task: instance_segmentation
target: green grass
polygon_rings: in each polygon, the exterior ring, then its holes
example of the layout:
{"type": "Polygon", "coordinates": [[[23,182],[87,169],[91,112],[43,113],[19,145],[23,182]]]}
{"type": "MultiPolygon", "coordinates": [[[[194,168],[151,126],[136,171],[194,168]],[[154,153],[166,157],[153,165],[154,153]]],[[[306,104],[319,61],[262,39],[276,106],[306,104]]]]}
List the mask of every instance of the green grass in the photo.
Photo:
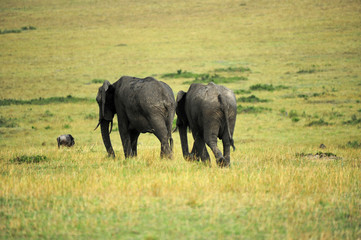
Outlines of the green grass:
{"type": "Polygon", "coordinates": [[[15,105],[45,105],[53,103],[74,103],[87,101],[94,102],[96,101],[93,99],[74,97],[70,95],[66,96],[68,97],[55,97],[43,98],[41,97],[37,99],[24,100],[16,99],[4,99],[0,100],[0,106],[15,105]]]}
{"type": "Polygon", "coordinates": [[[237,112],[238,114],[243,113],[251,113],[255,114],[257,113],[261,113],[265,111],[272,111],[272,109],[264,107],[250,106],[246,106],[238,105],[237,108],[237,112]]]}
{"type": "Polygon", "coordinates": [[[255,96],[256,95],[252,95],[248,97],[239,97],[237,100],[237,102],[243,102],[254,103],[262,102],[266,102],[270,101],[266,99],[261,99],[255,96]]]}
{"type": "Polygon", "coordinates": [[[271,84],[257,84],[250,86],[250,88],[249,89],[253,91],[273,91],[277,90],[288,89],[289,87],[281,85],[275,86],[274,86],[271,84]]]}
{"type": "Polygon", "coordinates": [[[23,31],[36,30],[36,27],[32,26],[23,26],[25,27],[21,27],[21,29],[7,29],[1,30],[0,28],[0,34],[18,33],[21,33],[23,31]]]}
{"type": "MultiPolygon", "coordinates": [[[[1,34],[0,99],[0,239],[357,239],[361,238],[361,187],[360,109],[361,71],[360,35],[361,6],[359,1],[316,1],[304,0],[295,2],[285,1],[224,1],[208,0],[200,5],[197,1],[73,1],[14,1],[1,2],[1,31],[21,30],[17,33],[1,34]],[[99,130],[93,131],[98,122],[98,108],[95,99],[99,87],[105,79],[113,83],[123,75],[141,77],[154,76],[170,85],[175,94],[181,90],[186,91],[193,80],[206,82],[217,80],[247,102],[239,104],[234,139],[236,150],[231,152],[231,169],[218,168],[211,153],[211,167],[183,160],[178,131],[174,133],[174,160],[160,159],[160,143],[154,135],[142,134],[139,139],[138,157],[125,160],[115,118],[111,136],[116,158],[107,158],[99,130]],[[76,143],[72,148],[58,148],[56,138],[61,134],[72,134],[76,143]],[[251,95],[258,99],[270,101],[255,103],[251,101],[251,95]],[[320,154],[320,143],[326,146],[320,154]],[[36,26],[36,31],[29,31],[31,26],[36,26]]],[[[190,145],[194,142],[189,132],[190,145]]]]}
{"type": "Polygon", "coordinates": [[[160,76],[163,78],[195,78],[204,76],[206,74],[199,74],[186,71],[184,71],[180,69],[175,73],[167,73],[160,76]]]}

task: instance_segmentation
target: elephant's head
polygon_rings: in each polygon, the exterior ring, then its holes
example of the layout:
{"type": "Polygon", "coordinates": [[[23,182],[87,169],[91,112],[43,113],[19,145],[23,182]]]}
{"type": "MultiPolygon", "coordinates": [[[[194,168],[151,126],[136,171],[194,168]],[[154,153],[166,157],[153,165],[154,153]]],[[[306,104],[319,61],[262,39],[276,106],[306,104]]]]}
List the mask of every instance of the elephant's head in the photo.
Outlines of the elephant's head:
{"type": "Polygon", "coordinates": [[[185,106],[186,98],[187,93],[183,91],[179,91],[177,95],[176,102],[176,108],[177,120],[176,124],[179,131],[183,155],[186,158],[190,157],[188,146],[187,132],[188,122],[185,106]]]}
{"type": "Polygon", "coordinates": [[[114,157],[115,155],[111,144],[110,137],[109,135],[112,129],[113,121],[114,114],[116,113],[115,109],[114,100],[114,94],[115,90],[114,86],[107,81],[104,81],[103,85],[99,88],[98,93],[96,99],[99,106],[99,122],[95,130],[100,124],[101,128],[101,132],[104,144],[109,155],[114,157]],[[111,123],[111,128],[109,132],[109,129],[109,123],[111,123]]]}

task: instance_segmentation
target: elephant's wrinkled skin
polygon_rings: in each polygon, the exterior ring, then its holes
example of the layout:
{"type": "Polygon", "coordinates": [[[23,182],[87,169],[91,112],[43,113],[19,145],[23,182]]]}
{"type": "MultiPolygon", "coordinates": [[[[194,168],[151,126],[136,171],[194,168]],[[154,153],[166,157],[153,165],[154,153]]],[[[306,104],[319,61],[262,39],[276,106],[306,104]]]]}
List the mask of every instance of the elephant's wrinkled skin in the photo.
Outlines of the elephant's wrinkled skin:
{"type": "Polygon", "coordinates": [[[143,79],[132,77],[124,76],[112,85],[107,80],[99,90],[96,99],[99,106],[99,123],[101,127],[101,132],[104,144],[109,155],[114,157],[115,156],[110,139],[109,123],[113,124],[113,117],[117,113],[119,133],[122,141],[125,158],[137,156],[137,141],[140,133],[153,133],[159,140],[161,144],[161,156],[171,158],[172,154],[173,141],[172,136],[172,125],[175,113],[175,103],[173,91],[167,84],[150,77],[143,79]]]}
{"type": "Polygon", "coordinates": [[[233,135],[237,113],[237,108],[236,99],[234,93],[225,87],[211,83],[207,85],[197,84],[192,84],[187,92],[180,91],[177,95],[177,105],[176,109],[177,117],[177,127],[179,131],[184,158],[197,159],[201,158],[202,161],[209,161],[210,158],[207,150],[205,144],[209,146],[213,152],[219,166],[224,167],[230,165],[230,145],[234,150],[233,135]],[[194,145],[190,154],[188,150],[187,127],[191,129],[194,140],[194,145]],[[217,137],[221,139],[223,143],[223,156],[217,145],[217,137]]]}

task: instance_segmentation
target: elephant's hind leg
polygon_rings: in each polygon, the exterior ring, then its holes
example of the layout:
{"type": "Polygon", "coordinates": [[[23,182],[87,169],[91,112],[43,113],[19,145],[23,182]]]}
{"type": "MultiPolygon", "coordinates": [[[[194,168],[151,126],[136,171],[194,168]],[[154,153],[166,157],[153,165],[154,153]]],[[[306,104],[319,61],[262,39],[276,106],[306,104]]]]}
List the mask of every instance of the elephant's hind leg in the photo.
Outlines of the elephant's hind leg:
{"type": "Polygon", "coordinates": [[[213,133],[207,133],[209,134],[205,134],[205,141],[207,144],[211,149],[214,154],[215,157],[218,165],[221,167],[223,167],[228,166],[227,162],[222,153],[219,149],[217,145],[217,134],[213,133]]]}
{"type": "Polygon", "coordinates": [[[203,140],[202,134],[194,130],[192,133],[193,135],[194,141],[195,139],[192,151],[192,155],[198,160],[199,158],[203,161],[201,162],[210,163],[210,157],[207,150],[204,139],[203,140]]]}
{"type": "Polygon", "coordinates": [[[158,138],[161,144],[161,152],[160,154],[161,158],[165,157],[171,159],[172,157],[172,151],[169,143],[170,143],[169,135],[168,133],[167,126],[164,120],[154,119],[151,121],[151,125],[154,131],[155,136],[158,138]]]}

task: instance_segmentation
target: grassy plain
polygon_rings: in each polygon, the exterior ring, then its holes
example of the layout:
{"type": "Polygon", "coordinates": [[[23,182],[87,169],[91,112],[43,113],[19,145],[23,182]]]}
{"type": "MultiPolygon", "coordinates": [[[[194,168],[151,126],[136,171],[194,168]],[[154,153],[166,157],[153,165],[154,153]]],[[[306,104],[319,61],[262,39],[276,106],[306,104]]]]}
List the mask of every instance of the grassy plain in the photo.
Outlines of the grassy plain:
{"type": "Polygon", "coordinates": [[[186,1],[67,1],[12,1],[2,0],[0,8],[0,30],[18,30],[25,26],[34,26],[33,30],[0,34],[0,206],[0,238],[7,239],[232,239],[361,239],[361,28],[361,2],[356,0],[344,1],[261,1],[186,1]],[[115,160],[107,158],[99,131],[92,131],[97,123],[97,105],[94,100],[99,86],[97,79],[117,80],[121,75],[153,76],[168,83],[175,92],[188,89],[190,78],[167,78],[162,76],[179,70],[199,74],[218,75],[226,78],[243,77],[238,81],[223,84],[238,93],[237,98],[257,98],[268,101],[258,102],[241,100],[234,138],[237,149],[231,155],[232,168],[222,169],[215,166],[213,157],[211,168],[182,160],[178,133],[174,133],[175,147],[173,161],[159,159],[160,144],[152,134],[141,135],[139,142],[139,157],[124,160],[119,135],[116,130],[110,135],[117,155],[115,160]],[[70,132],[75,138],[76,146],[57,150],[56,136],[70,132]],[[84,100],[62,103],[51,99],[70,96],[84,100]],[[258,84],[276,87],[273,91],[261,90],[258,84]],[[7,104],[14,99],[23,104],[7,104]],[[24,164],[23,159],[35,162],[24,164]],[[318,148],[322,142],[326,149],[318,148]]]}

